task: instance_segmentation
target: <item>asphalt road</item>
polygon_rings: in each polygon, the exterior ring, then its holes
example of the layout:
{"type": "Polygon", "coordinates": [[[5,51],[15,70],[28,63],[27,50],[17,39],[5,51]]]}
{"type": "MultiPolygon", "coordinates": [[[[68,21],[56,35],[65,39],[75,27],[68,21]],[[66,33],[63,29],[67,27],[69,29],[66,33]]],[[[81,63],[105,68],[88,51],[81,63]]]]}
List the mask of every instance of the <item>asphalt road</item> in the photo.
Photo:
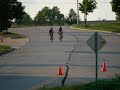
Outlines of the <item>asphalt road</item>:
{"type": "MultiPolygon", "coordinates": [[[[82,31],[74,30],[64,26],[63,28],[64,32],[64,37],[62,42],[59,41],[57,31],[59,27],[55,26],[53,27],[54,29],[54,38],[53,43],[50,42],[48,32],[48,28],[50,27],[44,26],[40,27],[36,27],[20,28],[13,28],[9,30],[12,31],[27,35],[31,38],[29,42],[25,46],[20,49],[2,56],[0,56],[0,89],[3,90],[26,90],[37,87],[33,87],[37,85],[43,87],[41,86],[47,85],[45,86],[61,85],[61,81],[64,76],[65,75],[59,76],[58,77],[57,73],[59,66],[62,66],[63,75],[64,74],[66,70],[65,64],[68,62],[69,67],[70,67],[68,75],[68,77],[65,84],[84,82],[95,80],[95,54],[86,43],[86,42],[94,32],[86,31],[82,31]],[[71,56],[70,58],[70,54],[71,52],[71,56]]],[[[99,51],[98,60],[98,78],[100,79],[105,78],[109,78],[113,77],[115,73],[120,73],[120,44],[119,39],[120,41],[120,36],[114,33],[99,33],[107,42],[105,46],[99,51]],[[102,65],[104,60],[102,59],[105,58],[105,60],[107,67],[107,72],[101,72],[102,65]]]]}

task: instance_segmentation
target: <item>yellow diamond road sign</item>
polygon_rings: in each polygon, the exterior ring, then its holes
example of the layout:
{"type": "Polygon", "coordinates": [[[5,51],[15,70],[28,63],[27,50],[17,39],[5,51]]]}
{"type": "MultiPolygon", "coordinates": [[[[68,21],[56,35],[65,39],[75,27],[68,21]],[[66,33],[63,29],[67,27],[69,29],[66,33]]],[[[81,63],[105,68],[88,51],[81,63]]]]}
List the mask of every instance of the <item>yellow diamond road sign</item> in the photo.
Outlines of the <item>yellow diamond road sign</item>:
{"type": "MultiPolygon", "coordinates": [[[[98,51],[106,44],[106,40],[100,35],[97,33],[97,51],[98,51]]],[[[95,32],[86,42],[89,47],[90,45],[90,47],[94,52],[95,50],[95,37],[96,39],[95,32]]]]}

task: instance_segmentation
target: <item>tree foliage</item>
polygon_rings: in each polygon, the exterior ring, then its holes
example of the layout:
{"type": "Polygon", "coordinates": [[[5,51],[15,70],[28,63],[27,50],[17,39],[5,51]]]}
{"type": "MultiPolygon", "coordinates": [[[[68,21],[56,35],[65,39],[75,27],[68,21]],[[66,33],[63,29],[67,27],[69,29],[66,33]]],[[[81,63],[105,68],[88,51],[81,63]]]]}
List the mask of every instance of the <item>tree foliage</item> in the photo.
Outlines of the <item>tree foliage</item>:
{"type": "Polygon", "coordinates": [[[116,13],[117,17],[115,18],[118,20],[120,20],[120,0],[113,0],[110,2],[112,7],[112,11],[116,13]]]}
{"type": "Polygon", "coordinates": [[[23,17],[24,13],[24,6],[22,6],[22,3],[16,0],[0,0],[0,12],[2,12],[0,15],[0,30],[2,31],[3,30],[7,30],[8,27],[10,27],[13,19],[19,19],[23,17]]]}
{"type": "Polygon", "coordinates": [[[57,25],[64,24],[64,15],[60,13],[59,8],[55,6],[51,9],[49,7],[45,7],[40,11],[38,13],[35,17],[34,20],[36,24],[41,25],[57,25]]]}
{"type": "Polygon", "coordinates": [[[77,20],[77,15],[74,9],[70,9],[68,16],[66,20],[68,20],[66,22],[71,25],[72,24],[76,24],[77,20]]]}
{"type": "Polygon", "coordinates": [[[20,25],[28,25],[33,24],[33,21],[31,17],[30,18],[30,14],[29,16],[28,13],[26,13],[24,14],[22,19],[18,19],[14,22],[17,24],[20,25]]]}
{"type": "Polygon", "coordinates": [[[120,13],[115,14],[117,15],[116,18],[116,19],[120,21],[120,13]]]}
{"type": "Polygon", "coordinates": [[[79,9],[83,14],[84,12],[84,17],[85,25],[87,20],[87,15],[91,12],[93,12],[96,7],[97,2],[95,1],[97,0],[83,0],[83,2],[81,3],[79,3],[79,9]]]}
{"type": "Polygon", "coordinates": [[[8,23],[7,25],[8,17],[8,0],[3,0],[5,1],[0,0],[0,31],[1,31],[6,28],[4,27],[8,25],[8,23]]]}

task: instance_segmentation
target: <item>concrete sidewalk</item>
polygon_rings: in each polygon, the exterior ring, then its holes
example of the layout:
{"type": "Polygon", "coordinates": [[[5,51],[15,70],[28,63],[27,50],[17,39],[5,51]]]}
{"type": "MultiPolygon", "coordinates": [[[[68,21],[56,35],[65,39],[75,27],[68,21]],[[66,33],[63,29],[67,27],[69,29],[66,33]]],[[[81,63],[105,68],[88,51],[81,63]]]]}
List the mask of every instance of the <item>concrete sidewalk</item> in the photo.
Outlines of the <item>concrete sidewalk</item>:
{"type": "Polygon", "coordinates": [[[15,39],[7,38],[3,38],[3,40],[4,41],[0,42],[0,45],[7,45],[12,47],[13,48],[19,49],[20,48],[26,44],[28,42],[29,42],[30,39],[28,37],[26,38],[15,39]]]}

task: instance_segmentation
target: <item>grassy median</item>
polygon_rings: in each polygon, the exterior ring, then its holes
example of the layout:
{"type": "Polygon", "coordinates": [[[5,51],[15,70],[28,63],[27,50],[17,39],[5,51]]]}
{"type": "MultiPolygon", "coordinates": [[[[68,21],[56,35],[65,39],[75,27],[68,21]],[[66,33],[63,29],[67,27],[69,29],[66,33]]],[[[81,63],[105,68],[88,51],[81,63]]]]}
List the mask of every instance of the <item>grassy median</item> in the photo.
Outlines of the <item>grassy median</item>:
{"type": "Polygon", "coordinates": [[[113,32],[120,33],[120,22],[111,23],[107,22],[106,23],[102,23],[90,24],[86,27],[84,24],[76,25],[77,24],[73,25],[72,26],[72,27],[79,28],[88,29],[95,30],[104,31],[108,31],[113,32]]]}
{"type": "Polygon", "coordinates": [[[0,53],[9,51],[11,48],[10,46],[4,45],[0,45],[0,53]]]}
{"type": "MultiPolygon", "coordinates": [[[[25,37],[16,33],[9,32],[5,33],[4,32],[0,32],[0,36],[2,36],[3,38],[7,38],[16,39],[23,38],[25,37]]],[[[2,53],[10,51],[12,48],[10,46],[4,45],[0,45],[0,54],[2,54],[2,53]]],[[[0,43],[2,43],[1,41],[0,43]]]]}

